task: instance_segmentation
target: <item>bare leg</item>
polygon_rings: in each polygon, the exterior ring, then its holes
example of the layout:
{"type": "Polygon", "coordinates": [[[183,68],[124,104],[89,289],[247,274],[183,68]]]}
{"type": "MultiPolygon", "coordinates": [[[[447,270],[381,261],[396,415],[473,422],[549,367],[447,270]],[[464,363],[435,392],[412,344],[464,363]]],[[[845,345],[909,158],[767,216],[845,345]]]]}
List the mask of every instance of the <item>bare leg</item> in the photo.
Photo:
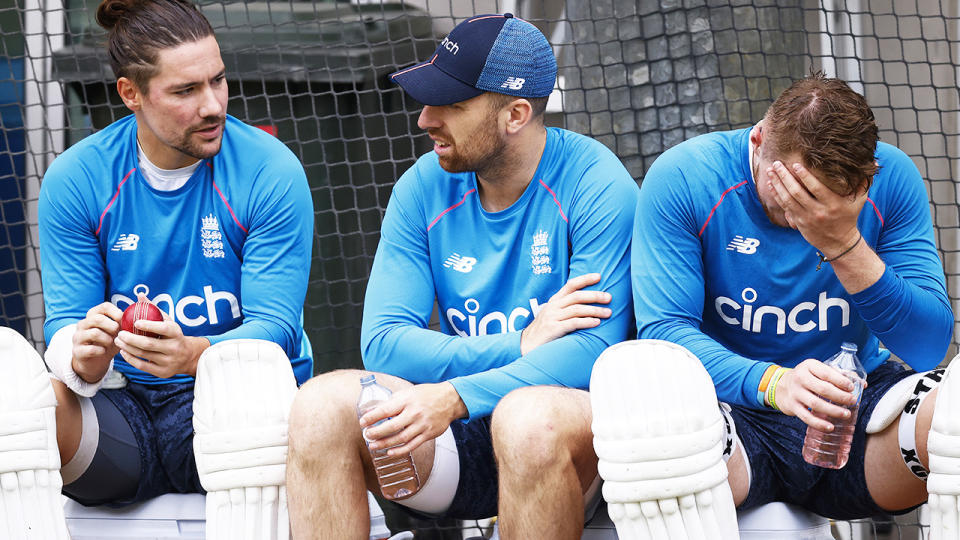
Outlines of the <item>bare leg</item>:
{"type": "Polygon", "coordinates": [[[559,539],[579,539],[583,528],[584,508],[583,494],[597,475],[597,458],[592,445],[590,396],[584,391],[557,387],[531,387],[513,391],[499,403],[492,417],[492,433],[499,474],[500,533],[504,539],[544,538],[559,539]]]}
{"type": "Polygon", "coordinates": [[[57,441],[62,465],[67,464],[73,457],[79,447],[82,427],[81,411],[78,398],[65,384],[58,380],[50,379],[57,401],[56,413],[57,441]]]}
{"type": "MultiPolygon", "coordinates": [[[[291,411],[289,429],[289,452],[287,464],[287,490],[292,536],[297,539],[366,539],[369,533],[369,514],[366,490],[379,490],[359,427],[356,411],[356,405],[360,390],[361,371],[343,370],[321,375],[310,380],[299,390],[291,411]]],[[[433,442],[419,447],[414,455],[421,482],[425,482],[429,475],[433,460],[433,442]]],[[[409,386],[409,382],[384,374],[377,374],[377,381],[394,390],[409,386]]]]}
{"type": "MultiPolygon", "coordinates": [[[[892,511],[904,509],[924,502],[927,498],[926,484],[914,476],[907,468],[900,454],[898,435],[900,417],[882,431],[868,436],[867,441],[865,461],[865,473],[868,490],[872,498],[881,508],[892,511]]],[[[938,390],[934,389],[917,412],[916,429],[916,446],[921,463],[928,467],[927,439],[931,423],[938,390]]]]}
{"type": "Polygon", "coordinates": [[[743,442],[738,442],[738,447],[734,451],[727,463],[728,475],[728,483],[731,489],[735,505],[739,507],[743,503],[747,496],[749,491],[749,478],[746,463],[744,457],[745,453],[740,446],[743,442]]]}

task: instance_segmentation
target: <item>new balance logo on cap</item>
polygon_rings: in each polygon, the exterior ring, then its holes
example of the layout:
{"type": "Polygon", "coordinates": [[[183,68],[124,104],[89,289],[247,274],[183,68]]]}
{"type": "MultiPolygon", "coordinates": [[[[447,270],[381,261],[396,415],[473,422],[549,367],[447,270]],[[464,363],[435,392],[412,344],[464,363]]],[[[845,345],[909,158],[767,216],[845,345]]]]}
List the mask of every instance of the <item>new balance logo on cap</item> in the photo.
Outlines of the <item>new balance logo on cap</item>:
{"type": "Polygon", "coordinates": [[[754,238],[745,238],[739,235],[737,235],[727,246],[726,250],[735,250],[739,253],[748,254],[752,254],[756,252],[759,245],[759,240],[754,238]]]}
{"type": "Polygon", "coordinates": [[[552,47],[540,30],[529,22],[516,18],[510,13],[477,15],[458,24],[439,44],[433,55],[424,61],[392,74],[391,80],[400,85],[409,96],[424,105],[443,106],[468,100],[487,92],[492,92],[524,98],[548,97],[553,91],[557,75],[557,62],[552,47]]]}
{"type": "Polygon", "coordinates": [[[505,81],[501,86],[501,88],[515,90],[520,90],[525,82],[525,78],[513,77],[508,77],[505,81]]]}

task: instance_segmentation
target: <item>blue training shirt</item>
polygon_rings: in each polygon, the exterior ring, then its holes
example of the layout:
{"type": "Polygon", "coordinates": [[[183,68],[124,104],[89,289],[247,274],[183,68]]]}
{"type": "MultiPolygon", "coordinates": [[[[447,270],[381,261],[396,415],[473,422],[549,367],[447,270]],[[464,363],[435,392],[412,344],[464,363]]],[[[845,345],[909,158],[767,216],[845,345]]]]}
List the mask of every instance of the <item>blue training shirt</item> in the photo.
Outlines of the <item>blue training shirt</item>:
{"type": "MultiPolygon", "coordinates": [[[[60,328],[83,319],[88,309],[107,300],[123,309],[135,301],[141,291],[179,324],[186,335],[207,337],[212,345],[225,339],[254,338],[277,342],[291,359],[297,380],[303,383],[312,373],[312,357],[302,326],[302,311],[311,260],[312,200],[303,168],[292,152],[275,138],[228,115],[220,152],[200,164],[185,185],[173,191],[158,191],[151,187],[139,172],[135,115],[131,115],[73,145],[55,160],[44,176],[39,201],[39,227],[45,312],[44,332],[47,343],[60,328]]],[[[157,384],[192,380],[186,374],[163,379],[133,368],[117,354],[114,367],[136,383],[157,384]]]]}
{"type": "Polygon", "coordinates": [[[886,271],[876,283],[854,295],[847,294],[828,262],[817,272],[817,252],[798,231],[772,224],[760,204],[750,171],[749,129],[702,135],[673,147],[657,159],[644,179],[637,208],[632,255],[634,297],[639,337],[677,342],[699,357],[713,378],[720,401],[758,408],[757,391],[762,374],[772,362],[790,368],[811,357],[823,361],[837,352],[844,341],[857,343],[861,360],[869,373],[894,353],[917,370],[930,370],[943,359],[951,337],[954,318],[946,295],[944,275],[935,245],[925,186],[915,165],[901,150],[880,142],[875,157],[880,166],[857,222],[864,239],[886,264],[886,271]]]}
{"type": "Polygon", "coordinates": [[[486,212],[480,204],[475,173],[452,174],[441,169],[434,151],[422,156],[397,182],[388,205],[366,295],[361,340],[366,368],[395,375],[415,383],[451,381],[465,404],[472,419],[489,415],[501,397],[519,386],[548,384],[587,389],[593,362],[606,347],[626,339],[632,320],[629,268],[629,246],[638,187],[616,156],[599,142],[565,130],[548,128],[545,148],[532,180],[518,200],[500,212],[486,212]],[[591,272],[601,273],[601,282],[590,288],[610,292],[612,315],[595,328],[577,331],[541,346],[521,357],[519,332],[531,322],[541,306],[571,278],[591,272]],[[439,307],[440,332],[427,329],[435,298],[439,307]]]}

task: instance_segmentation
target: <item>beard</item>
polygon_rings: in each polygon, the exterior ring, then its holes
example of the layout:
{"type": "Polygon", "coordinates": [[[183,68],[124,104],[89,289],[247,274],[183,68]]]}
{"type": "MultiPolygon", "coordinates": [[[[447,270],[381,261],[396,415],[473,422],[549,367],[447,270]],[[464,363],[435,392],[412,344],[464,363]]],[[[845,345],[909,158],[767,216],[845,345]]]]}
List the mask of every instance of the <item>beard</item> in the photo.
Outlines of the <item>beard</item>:
{"type": "MultiPolygon", "coordinates": [[[[211,141],[204,143],[197,142],[194,138],[196,128],[192,128],[183,134],[181,138],[173,145],[173,148],[184,154],[197,159],[207,159],[216,155],[220,150],[224,131],[221,129],[220,133],[215,141],[211,141]]],[[[225,117],[207,119],[201,126],[208,126],[215,124],[225,127],[225,117]]]]}
{"type": "Polygon", "coordinates": [[[451,173],[478,172],[491,168],[496,168],[502,165],[501,159],[505,152],[506,141],[497,131],[495,122],[491,120],[483,123],[480,129],[469,137],[469,142],[462,144],[453,144],[452,151],[448,155],[439,157],[439,164],[446,171],[451,173]]]}

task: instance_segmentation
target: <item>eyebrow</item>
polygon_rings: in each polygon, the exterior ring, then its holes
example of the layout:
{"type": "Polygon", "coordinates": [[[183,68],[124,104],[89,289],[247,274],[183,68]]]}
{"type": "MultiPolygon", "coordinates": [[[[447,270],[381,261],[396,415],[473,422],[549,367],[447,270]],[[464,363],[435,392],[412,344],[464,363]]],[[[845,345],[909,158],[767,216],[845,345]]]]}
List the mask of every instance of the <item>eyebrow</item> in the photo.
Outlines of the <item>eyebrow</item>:
{"type": "MultiPolygon", "coordinates": [[[[201,81],[189,81],[170,87],[170,90],[175,92],[182,90],[201,84],[201,81]]],[[[219,78],[225,76],[225,68],[224,68],[211,78],[214,79],[219,78]]]]}

